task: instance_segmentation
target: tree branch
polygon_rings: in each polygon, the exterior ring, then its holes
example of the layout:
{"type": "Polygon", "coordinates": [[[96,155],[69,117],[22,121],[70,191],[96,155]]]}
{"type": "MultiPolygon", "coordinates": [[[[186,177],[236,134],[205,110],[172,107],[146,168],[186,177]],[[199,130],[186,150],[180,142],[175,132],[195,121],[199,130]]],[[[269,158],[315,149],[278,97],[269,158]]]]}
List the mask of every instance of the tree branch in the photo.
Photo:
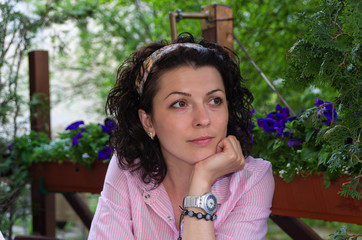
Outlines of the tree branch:
{"type": "Polygon", "coordinates": [[[335,24],[337,26],[338,30],[342,32],[341,34],[337,34],[335,37],[332,37],[333,40],[340,36],[341,35],[346,35],[348,36],[354,40],[354,37],[345,32],[344,31],[340,25],[335,21],[331,20],[333,24],[335,24]]]}

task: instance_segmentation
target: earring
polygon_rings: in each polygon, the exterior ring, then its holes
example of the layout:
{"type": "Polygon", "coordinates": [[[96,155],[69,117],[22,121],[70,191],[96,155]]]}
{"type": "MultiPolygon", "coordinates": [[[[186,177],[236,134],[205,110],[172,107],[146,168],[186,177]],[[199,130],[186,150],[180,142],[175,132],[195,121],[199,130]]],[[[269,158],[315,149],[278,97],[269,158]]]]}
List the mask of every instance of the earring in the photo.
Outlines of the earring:
{"type": "Polygon", "coordinates": [[[153,134],[150,130],[148,133],[151,139],[153,140],[154,139],[153,134]]]}

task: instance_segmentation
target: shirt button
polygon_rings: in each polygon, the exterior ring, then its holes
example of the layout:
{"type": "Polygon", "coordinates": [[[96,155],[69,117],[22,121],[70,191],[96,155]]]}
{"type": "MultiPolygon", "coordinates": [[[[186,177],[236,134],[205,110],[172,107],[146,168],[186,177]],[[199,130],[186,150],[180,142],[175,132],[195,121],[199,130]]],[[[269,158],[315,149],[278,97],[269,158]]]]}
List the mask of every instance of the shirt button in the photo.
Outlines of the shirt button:
{"type": "Polygon", "coordinates": [[[150,197],[149,193],[148,195],[147,193],[144,197],[147,199],[151,198],[150,197]]]}
{"type": "Polygon", "coordinates": [[[166,218],[170,221],[172,221],[172,217],[170,216],[169,216],[166,218]]]}

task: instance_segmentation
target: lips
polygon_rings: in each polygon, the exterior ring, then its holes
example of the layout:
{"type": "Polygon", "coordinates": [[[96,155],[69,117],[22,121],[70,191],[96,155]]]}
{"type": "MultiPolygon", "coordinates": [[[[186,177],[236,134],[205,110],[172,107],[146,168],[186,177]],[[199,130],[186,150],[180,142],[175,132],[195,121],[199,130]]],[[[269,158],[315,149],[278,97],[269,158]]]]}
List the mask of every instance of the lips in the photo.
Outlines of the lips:
{"type": "Polygon", "coordinates": [[[212,141],[213,137],[205,136],[204,136],[191,140],[190,141],[190,142],[199,146],[205,146],[207,145],[212,141]]]}

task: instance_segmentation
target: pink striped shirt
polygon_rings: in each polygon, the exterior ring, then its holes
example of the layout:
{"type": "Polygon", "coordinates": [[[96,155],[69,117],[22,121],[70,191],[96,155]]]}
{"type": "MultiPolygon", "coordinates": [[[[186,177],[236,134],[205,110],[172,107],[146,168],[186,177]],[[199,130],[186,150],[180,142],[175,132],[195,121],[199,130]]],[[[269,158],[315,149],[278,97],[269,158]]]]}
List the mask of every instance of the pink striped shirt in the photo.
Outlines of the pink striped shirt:
{"type": "MultiPolygon", "coordinates": [[[[89,234],[89,240],[122,239],[128,240],[135,239],[168,239],[177,239],[179,233],[175,224],[175,219],[180,217],[174,215],[173,208],[163,184],[154,189],[142,182],[141,178],[136,173],[132,174],[119,168],[116,157],[114,155],[109,165],[104,185],[89,234]]],[[[274,181],[270,162],[248,156],[244,169],[219,179],[212,185],[212,191],[218,200],[217,213],[218,218],[214,223],[216,239],[221,240],[250,239],[255,240],[264,239],[267,232],[267,220],[269,216],[274,189],[274,181]]]]}

